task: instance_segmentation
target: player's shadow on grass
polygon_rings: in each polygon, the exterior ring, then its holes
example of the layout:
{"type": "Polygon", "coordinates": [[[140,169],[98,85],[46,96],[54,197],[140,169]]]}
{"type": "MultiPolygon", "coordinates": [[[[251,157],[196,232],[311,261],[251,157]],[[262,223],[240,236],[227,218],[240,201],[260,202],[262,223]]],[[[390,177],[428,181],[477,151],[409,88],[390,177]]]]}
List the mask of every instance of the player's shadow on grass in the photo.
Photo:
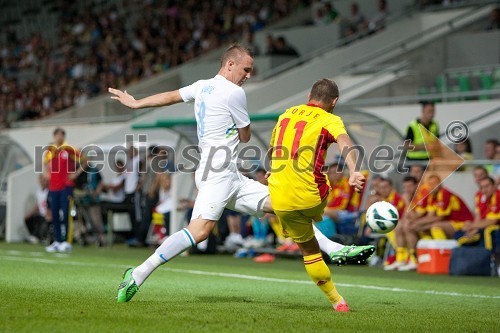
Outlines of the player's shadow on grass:
{"type": "Polygon", "coordinates": [[[203,303],[244,303],[263,304],[278,307],[282,309],[289,309],[293,310],[297,309],[304,310],[317,311],[317,306],[305,305],[299,302],[295,303],[271,302],[262,300],[258,300],[239,296],[199,296],[197,298],[198,302],[203,303]]]}

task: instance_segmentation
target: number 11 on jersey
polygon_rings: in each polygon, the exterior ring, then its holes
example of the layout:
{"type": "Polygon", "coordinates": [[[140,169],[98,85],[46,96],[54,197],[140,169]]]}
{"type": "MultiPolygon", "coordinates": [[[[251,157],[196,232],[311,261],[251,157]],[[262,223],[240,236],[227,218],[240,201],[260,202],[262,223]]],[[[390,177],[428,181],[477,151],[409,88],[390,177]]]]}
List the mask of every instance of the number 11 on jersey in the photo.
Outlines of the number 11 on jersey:
{"type": "MultiPolygon", "coordinates": [[[[293,160],[299,158],[297,152],[300,146],[300,141],[304,131],[305,126],[307,125],[307,121],[297,121],[294,126],[295,132],[294,136],[291,150],[290,155],[293,160]]],[[[283,118],[279,124],[280,129],[277,140],[276,145],[276,157],[282,157],[283,153],[283,139],[287,128],[290,122],[290,118],[283,118]]]]}

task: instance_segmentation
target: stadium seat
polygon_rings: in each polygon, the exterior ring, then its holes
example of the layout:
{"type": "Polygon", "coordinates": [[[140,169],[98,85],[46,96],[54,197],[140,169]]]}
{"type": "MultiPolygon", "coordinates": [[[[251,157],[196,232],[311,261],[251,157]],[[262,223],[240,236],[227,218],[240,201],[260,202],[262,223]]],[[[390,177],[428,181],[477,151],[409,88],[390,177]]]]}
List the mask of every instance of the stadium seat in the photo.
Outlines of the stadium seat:
{"type": "MultiPolygon", "coordinates": [[[[463,73],[458,76],[458,81],[459,91],[462,92],[470,92],[471,90],[471,84],[470,79],[468,75],[464,73],[463,73]]],[[[465,97],[465,100],[469,100],[474,99],[471,97],[465,97]]]]}
{"type": "MultiPolygon", "coordinates": [[[[481,89],[484,90],[491,90],[493,87],[494,82],[493,81],[493,77],[490,75],[486,73],[481,73],[480,77],[481,83],[481,89]]],[[[487,100],[491,99],[491,95],[482,95],[478,98],[481,100],[487,100]]]]}

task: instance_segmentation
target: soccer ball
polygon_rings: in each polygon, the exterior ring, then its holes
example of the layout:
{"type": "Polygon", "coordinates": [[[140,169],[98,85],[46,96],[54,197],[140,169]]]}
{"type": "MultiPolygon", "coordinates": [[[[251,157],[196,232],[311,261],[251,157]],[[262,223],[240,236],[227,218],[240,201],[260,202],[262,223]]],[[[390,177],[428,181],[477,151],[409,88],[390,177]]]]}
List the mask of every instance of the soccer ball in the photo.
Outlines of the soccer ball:
{"type": "Polygon", "coordinates": [[[374,232],[379,233],[388,233],[393,230],[396,226],[398,222],[399,216],[397,209],[391,204],[382,200],[371,205],[368,209],[366,213],[366,221],[368,225],[374,232]]]}

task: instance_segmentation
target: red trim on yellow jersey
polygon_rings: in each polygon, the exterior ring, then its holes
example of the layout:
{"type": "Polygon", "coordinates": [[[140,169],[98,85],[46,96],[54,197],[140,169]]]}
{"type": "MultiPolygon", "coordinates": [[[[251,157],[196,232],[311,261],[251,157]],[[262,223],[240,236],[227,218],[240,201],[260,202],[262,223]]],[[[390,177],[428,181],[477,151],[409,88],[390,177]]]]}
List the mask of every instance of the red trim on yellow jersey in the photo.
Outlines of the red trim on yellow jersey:
{"type": "Polygon", "coordinates": [[[324,157],[328,148],[329,144],[335,142],[334,138],[326,129],[322,128],[320,135],[318,139],[316,148],[315,153],[315,162],[313,174],[314,174],[315,182],[317,184],[320,197],[321,201],[322,201],[328,196],[329,192],[329,187],[327,183],[325,174],[321,172],[325,162],[324,157]]]}

